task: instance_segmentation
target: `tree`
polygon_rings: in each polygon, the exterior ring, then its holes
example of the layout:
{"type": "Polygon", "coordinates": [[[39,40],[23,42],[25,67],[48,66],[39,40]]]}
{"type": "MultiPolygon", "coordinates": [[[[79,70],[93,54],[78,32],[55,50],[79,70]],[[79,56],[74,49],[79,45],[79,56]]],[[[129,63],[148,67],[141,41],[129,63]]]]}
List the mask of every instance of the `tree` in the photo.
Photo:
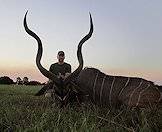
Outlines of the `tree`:
{"type": "Polygon", "coordinates": [[[22,85],[23,83],[23,82],[20,77],[17,77],[16,82],[17,85],[22,85]]]}
{"type": "Polygon", "coordinates": [[[29,77],[24,77],[23,80],[23,84],[27,85],[29,83],[28,78],[29,77]]]}
{"type": "Polygon", "coordinates": [[[0,77],[0,84],[14,84],[14,81],[7,76],[2,76],[4,77],[0,77]]]}

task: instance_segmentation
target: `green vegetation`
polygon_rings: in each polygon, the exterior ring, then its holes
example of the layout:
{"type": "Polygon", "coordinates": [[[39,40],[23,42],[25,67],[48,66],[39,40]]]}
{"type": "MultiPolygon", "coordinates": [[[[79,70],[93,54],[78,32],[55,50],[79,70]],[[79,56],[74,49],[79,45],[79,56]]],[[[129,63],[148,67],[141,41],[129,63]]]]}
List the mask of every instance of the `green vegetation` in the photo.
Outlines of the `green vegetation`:
{"type": "Polygon", "coordinates": [[[155,110],[151,111],[150,109],[144,110],[130,110],[124,107],[119,109],[113,109],[109,110],[108,108],[100,108],[91,104],[81,105],[83,106],[73,105],[69,105],[65,108],[59,108],[59,106],[55,104],[53,100],[48,98],[42,97],[37,97],[33,95],[42,87],[40,86],[32,86],[0,85],[0,131],[36,131],[40,132],[49,131],[70,131],[74,132],[77,131],[82,132],[106,131],[111,132],[115,131],[119,132],[132,131],[149,132],[162,130],[162,109],[155,110]]]}

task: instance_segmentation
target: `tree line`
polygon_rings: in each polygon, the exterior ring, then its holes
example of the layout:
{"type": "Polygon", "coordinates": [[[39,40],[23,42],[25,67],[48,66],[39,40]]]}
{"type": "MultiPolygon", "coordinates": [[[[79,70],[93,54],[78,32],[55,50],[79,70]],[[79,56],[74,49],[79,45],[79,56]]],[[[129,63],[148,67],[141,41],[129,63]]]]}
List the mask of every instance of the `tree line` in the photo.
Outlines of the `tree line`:
{"type": "Polygon", "coordinates": [[[0,76],[0,84],[11,84],[24,85],[41,85],[45,84],[38,81],[34,81],[36,80],[29,81],[28,77],[25,77],[22,79],[19,77],[16,78],[16,81],[13,81],[10,77],[6,76],[2,76],[1,78],[0,76]]]}

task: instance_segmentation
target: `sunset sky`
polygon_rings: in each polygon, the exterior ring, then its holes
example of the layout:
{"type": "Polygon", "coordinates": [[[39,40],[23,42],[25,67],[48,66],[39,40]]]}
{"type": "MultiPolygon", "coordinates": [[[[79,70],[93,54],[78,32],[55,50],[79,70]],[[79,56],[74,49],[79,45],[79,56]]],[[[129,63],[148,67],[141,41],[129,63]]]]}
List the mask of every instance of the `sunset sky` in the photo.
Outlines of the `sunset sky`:
{"type": "Polygon", "coordinates": [[[77,46],[78,42],[86,35],[89,30],[89,12],[91,12],[94,25],[94,32],[91,38],[87,41],[83,47],[84,66],[94,67],[99,69],[106,74],[115,75],[132,76],[141,77],[154,82],[157,84],[162,85],[162,0],[133,0],[135,1],[127,0],[0,0],[0,72],[0,76],[8,76],[15,80],[19,75],[22,79],[25,75],[31,80],[35,80],[43,82],[47,80],[38,70],[36,66],[35,61],[37,50],[37,44],[35,40],[25,32],[23,25],[23,19],[26,11],[28,10],[27,22],[29,27],[40,37],[43,43],[44,53],[43,51],[42,65],[49,70],[51,64],[57,61],[56,55],[59,50],[65,51],[66,57],[65,61],[72,65],[72,70],[74,70],[78,65],[76,54],[77,46]]]}

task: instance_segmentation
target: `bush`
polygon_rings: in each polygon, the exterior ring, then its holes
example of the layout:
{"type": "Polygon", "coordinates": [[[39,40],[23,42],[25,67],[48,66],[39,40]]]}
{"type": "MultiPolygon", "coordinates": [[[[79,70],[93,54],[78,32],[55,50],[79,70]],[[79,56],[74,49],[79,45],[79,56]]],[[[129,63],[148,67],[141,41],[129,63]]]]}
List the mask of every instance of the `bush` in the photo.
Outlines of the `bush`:
{"type": "Polygon", "coordinates": [[[37,81],[31,81],[26,84],[27,85],[41,85],[41,83],[37,81]]]}
{"type": "Polygon", "coordinates": [[[6,76],[2,77],[0,77],[0,84],[14,84],[14,81],[8,77],[6,76]]]}

